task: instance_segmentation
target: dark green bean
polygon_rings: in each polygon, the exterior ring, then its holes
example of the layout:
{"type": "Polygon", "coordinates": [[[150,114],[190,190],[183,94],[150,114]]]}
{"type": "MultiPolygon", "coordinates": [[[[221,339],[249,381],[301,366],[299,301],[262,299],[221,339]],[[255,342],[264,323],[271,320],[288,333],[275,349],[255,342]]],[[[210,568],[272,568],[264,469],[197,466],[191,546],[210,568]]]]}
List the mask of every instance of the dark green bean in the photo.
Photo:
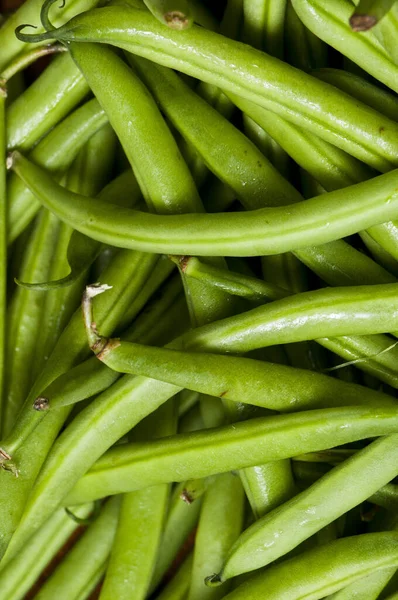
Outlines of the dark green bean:
{"type": "MultiPolygon", "coordinates": [[[[101,9],[95,9],[72,19],[67,25],[41,36],[18,34],[19,38],[25,41],[37,41],[44,38],[68,41],[111,43],[141,56],[182,71],[253,101],[308,129],[375,167],[388,171],[396,162],[397,148],[396,133],[398,126],[365,105],[360,104],[334,88],[276,59],[246,46],[194,25],[189,30],[178,32],[165,28],[150,15],[142,11],[115,6],[101,9]],[[380,134],[380,127],[384,127],[383,135],[380,134]]],[[[391,64],[385,58],[382,66],[391,64]]]]}
{"type": "MultiPolygon", "coordinates": [[[[350,407],[351,408],[322,409],[285,415],[258,418],[214,429],[172,436],[164,440],[116,447],[105,453],[86,475],[80,479],[64,501],[68,505],[82,502],[167,481],[178,481],[197,478],[294,456],[301,452],[320,450],[357,440],[397,432],[397,409],[350,407]]],[[[393,470],[397,467],[393,461],[388,467],[393,470]]]]}
{"type": "Polygon", "coordinates": [[[332,241],[386,221],[398,215],[398,195],[396,191],[398,171],[394,171],[365,182],[291,205],[288,212],[283,207],[262,209],[245,213],[177,215],[156,215],[120,208],[116,211],[104,203],[72,194],[64,190],[42,169],[14,151],[9,158],[9,166],[20,176],[45,206],[56,213],[59,218],[90,237],[120,247],[172,254],[247,256],[274,254],[332,241]]]}

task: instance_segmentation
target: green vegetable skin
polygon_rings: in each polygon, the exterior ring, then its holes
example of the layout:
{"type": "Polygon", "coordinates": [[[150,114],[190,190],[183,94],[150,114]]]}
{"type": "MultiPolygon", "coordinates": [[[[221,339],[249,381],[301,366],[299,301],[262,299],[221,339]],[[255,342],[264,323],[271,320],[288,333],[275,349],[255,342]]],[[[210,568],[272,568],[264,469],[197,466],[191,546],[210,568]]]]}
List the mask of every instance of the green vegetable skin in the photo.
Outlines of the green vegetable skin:
{"type": "Polygon", "coordinates": [[[87,530],[35,594],[38,599],[87,600],[98,583],[100,600],[258,600],[395,599],[398,579],[398,365],[398,128],[397,3],[392,0],[226,0],[220,4],[193,0],[112,0],[106,6],[93,0],[68,0],[62,9],[51,0],[28,0],[0,26],[0,377],[0,559],[0,600],[21,600],[82,517],[87,530]],[[14,88],[12,78],[40,56],[58,52],[35,80],[14,88]]]}

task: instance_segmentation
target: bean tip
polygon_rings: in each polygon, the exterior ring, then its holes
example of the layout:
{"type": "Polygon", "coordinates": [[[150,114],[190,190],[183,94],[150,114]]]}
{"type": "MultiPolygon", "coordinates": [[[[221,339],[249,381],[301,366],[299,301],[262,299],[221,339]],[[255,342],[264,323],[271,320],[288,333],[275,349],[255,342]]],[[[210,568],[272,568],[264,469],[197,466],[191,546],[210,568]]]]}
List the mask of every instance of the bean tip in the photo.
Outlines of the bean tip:
{"type": "Polygon", "coordinates": [[[205,585],[209,587],[216,587],[222,584],[223,583],[221,578],[220,574],[214,574],[205,578],[205,585]]]}
{"type": "Polygon", "coordinates": [[[100,294],[101,294],[106,291],[112,289],[112,286],[110,286],[106,284],[94,283],[96,284],[91,284],[86,286],[85,292],[87,299],[91,299],[100,294]]]}
{"type": "Polygon", "coordinates": [[[368,15],[355,14],[350,17],[349,22],[352,30],[356,32],[368,31],[370,29],[375,26],[377,22],[376,16],[368,15]]]}
{"type": "Polygon", "coordinates": [[[177,30],[181,30],[185,29],[189,27],[191,23],[191,21],[187,15],[180,11],[173,10],[175,11],[170,11],[164,14],[164,20],[167,26],[173,29],[177,30]]]}
{"type": "Polygon", "coordinates": [[[34,402],[33,407],[36,411],[47,411],[50,407],[50,403],[48,398],[39,396],[34,402]]]}
{"type": "Polygon", "coordinates": [[[19,152],[14,150],[7,155],[6,162],[6,166],[7,170],[11,170],[14,166],[17,159],[20,155],[20,153],[19,152]]]}

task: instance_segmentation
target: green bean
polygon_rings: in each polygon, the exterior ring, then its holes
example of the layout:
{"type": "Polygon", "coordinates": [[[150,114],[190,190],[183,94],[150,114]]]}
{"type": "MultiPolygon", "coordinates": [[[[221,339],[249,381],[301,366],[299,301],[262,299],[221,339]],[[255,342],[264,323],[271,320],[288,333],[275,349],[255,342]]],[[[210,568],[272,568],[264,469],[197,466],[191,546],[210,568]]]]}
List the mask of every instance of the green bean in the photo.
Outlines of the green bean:
{"type": "MultiPolygon", "coordinates": [[[[14,560],[0,572],[0,582],[3,600],[23,600],[37,578],[50,561],[64,545],[76,528],[76,524],[66,513],[64,509],[59,509],[38,532],[14,560]]],[[[78,517],[83,519],[89,516],[93,508],[92,504],[79,506],[74,509],[78,517]]]]}
{"type": "MultiPolygon", "coordinates": [[[[26,45],[18,40],[15,36],[15,27],[23,23],[29,22],[37,26],[40,32],[44,30],[40,23],[39,12],[42,4],[42,0],[29,0],[21,5],[18,10],[8,17],[0,29],[0,42],[2,49],[2,54],[0,62],[0,71],[3,71],[12,60],[22,52],[26,51],[26,45]]],[[[61,15],[54,14],[55,20],[60,24],[83,11],[93,8],[98,3],[94,0],[72,0],[68,5],[65,12],[61,15]]]]}
{"type": "Polygon", "coordinates": [[[368,81],[354,74],[341,69],[329,68],[316,69],[311,73],[318,78],[338,88],[384,114],[393,120],[398,121],[398,99],[391,93],[374,85],[368,81]]]}
{"type": "Polygon", "coordinates": [[[259,600],[267,593],[267,600],[292,600],[300,595],[303,599],[319,600],[352,582],[376,570],[398,565],[397,548],[398,533],[394,532],[366,534],[339,539],[325,545],[312,549],[272,567],[245,582],[235,590],[226,596],[226,600],[259,600]]]}
{"type": "MultiPolygon", "coordinates": [[[[160,442],[126,445],[109,450],[76,485],[64,501],[67,505],[78,503],[167,481],[179,481],[201,477],[291,457],[303,452],[319,450],[364,438],[396,432],[396,409],[374,409],[358,407],[325,409],[254,419],[214,429],[172,436],[160,442]]],[[[390,463],[389,468],[394,469],[396,465],[390,463]]]]}
{"type": "Polygon", "coordinates": [[[301,20],[314,34],[346,56],[388,87],[398,92],[397,79],[397,67],[390,58],[387,52],[371,31],[358,36],[350,27],[349,20],[352,10],[352,4],[347,0],[331,0],[326,7],[316,0],[292,0],[292,4],[301,20]]]}
{"type": "Polygon", "coordinates": [[[182,493],[184,484],[177,486],[172,496],[170,506],[165,525],[158,556],[152,579],[151,590],[156,589],[165,574],[170,567],[178,552],[178,551],[196,526],[198,520],[202,502],[202,498],[198,498],[193,503],[189,504],[181,500],[180,494],[182,493]]]}
{"type": "Polygon", "coordinates": [[[185,560],[182,565],[172,579],[158,596],[156,596],[156,600],[186,600],[186,595],[189,588],[192,566],[192,555],[190,554],[185,560]]]}
{"type": "Polygon", "coordinates": [[[193,21],[189,5],[189,0],[144,0],[145,4],[154,16],[162,23],[173,29],[180,30],[188,28],[192,25],[193,21]]]}
{"type": "MultiPolygon", "coordinates": [[[[136,599],[140,600],[146,598],[159,546],[169,498],[169,487],[166,483],[162,485],[133,492],[122,497],[118,524],[104,583],[100,594],[101,600],[111,599],[116,597],[120,600],[130,599],[132,590],[136,599]]],[[[171,400],[160,408],[138,427],[139,432],[135,431],[133,435],[134,439],[150,431],[149,437],[161,437],[175,433],[176,423],[175,403],[171,400]]]]}
{"type": "Polygon", "coordinates": [[[7,145],[9,149],[18,148],[25,151],[30,150],[37,141],[54,126],[58,124],[88,93],[88,87],[83,77],[67,52],[54,60],[37,80],[36,80],[12,103],[7,112],[7,145]]]}
{"type": "Polygon", "coordinates": [[[397,262],[392,255],[388,253],[385,249],[381,247],[379,243],[374,240],[369,233],[365,232],[361,232],[360,236],[372,257],[382,266],[396,277],[398,277],[398,267],[397,262]]]}
{"type": "Polygon", "coordinates": [[[44,170],[14,151],[9,158],[8,164],[48,209],[52,210],[59,218],[90,237],[112,245],[150,252],[223,256],[249,256],[281,253],[335,240],[389,220],[397,215],[396,171],[377,177],[369,181],[294,204],[287,211],[282,207],[261,209],[243,213],[179,215],[156,215],[120,208],[116,211],[102,202],[82,197],[63,190],[44,170]]]}
{"type": "Polygon", "coordinates": [[[89,527],[85,533],[68,554],[52,575],[45,583],[37,595],[37,600],[48,600],[53,599],[55,595],[61,599],[70,600],[79,600],[83,590],[88,595],[101,577],[111,549],[117,525],[120,503],[120,498],[113,498],[104,505],[100,515],[89,527]]]}
{"type": "MultiPolygon", "coordinates": [[[[8,82],[16,76],[21,76],[23,70],[33,64],[42,57],[48,57],[54,54],[64,53],[68,50],[62,44],[54,44],[32,49],[17,57],[14,61],[9,64],[2,74],[2,78],[8,82]]],[[[23,90],[21,87],[20,94],[23,90]]]]}
{"type": "Polygon", "coordinates": [[[192,211],[202,210],[199,196],[188,169],[181,157],[172,135],[162,118],[156,105],[141,82],[122,60],[110,49],[93,44],[82,46],[74,43],[71,50],[73,58],[85,76],[91,88],[108,114],[112,126],[116,132],[129,160],[148,206],[160,212],[184,212],[188,205],[192,211]],[[117,82],[123,80],[123,86],[103,86],[104,79],[117,82]],[[179,187],[173,184],[178,177],[179,187]],[[156,143],[148,144],[148,139],[152,139],[156,143]],[[137,148],[146,149],[138,153],[137,148]]]}
{"type": "MultiPolygon", "coordinates": [[[[160,379],[172,384],[215,396],[265,407],[273,410],[286,411],[336,405],[336,401],[346,405],[363,403],[370,404],[392,404],[392,397],[369,390],[368,394],[356,385],[349,385],[321,374],[246,358],[191,352],[183,352],[173,349],[163,349],[104,338],[91,331],[90,345],[98,358],[114,370],[160,379]],[[246,385],[246,381],[251,381],[251,387],[246,385]]],[[[98,289],[90,287],[86,293],[86,305],[89,300],[88,295],[95,293],[98,289]]],[[[88,309],[85,321],[91,324],[92,316],[88,309]]]]}
{"type": "MultiPolygon", "coordinates": [[[[15,290],[8,312],[7,321],[9,325],[6,346],[6,388],[7,400],[4,405],[3,420],[3,436],[8,435],[15,421],[32,383],[34,376],[34,362],[39,328],[44,308],[44,300],[43,293],[20,288],[15,290]]],[[[42,209],[40,216],[27,246],[21,271],[21,277],[28,280],[32,278],[47,279],[59,230],[59,222],[57,218],[42,209]]]]}
{"type": "MultiPolygon", "coordinates": [[[[2,431],[4,424],[4,415],[5,405],[4,386],[6,373],[5,366],[6,353],[5,350],[6,328],[6,313],[7,309],[6,305],[7,269],[7,199],[6,174],[4,166],[0,166],[0,431],[2,431]]],[[[4,165],[3,160],[5,159],[6,139],[5,107],[7,91],[0,80],[0,165],[4,165]]]]}
{"type": "MultiPolygon", "coordinates": [[[[165,28],[152,17],[142,11],[115,6],[89,12],[76,17],[63,27],[38,36],[17,33],[22,40],[55,39],[65,41],[75,41],[111,43],[131,52],[212,83],[227,91],[235,93],[293,121],[377,168],[388,171],[396,162],[396,135],[397,125],[366,106],[358,103],[336,89],[273,58],[246,46],[194,25],[189,30],[178,32],[165,28]],[[385,127],[381,136],[379,127],[385,127]]],[[[383,62],[394,71],[393,65],[383,56],[383,62]]]]}
{"type": "Polygon", "coordinates": [[[241,470],[240,475],[246,494],[250,499],[250,503],[255,519],[258,519],[278,506],[282,504],[293,496],[295,489],[290,462],[289,460],[278,460],[248,469],[241,470]],[[251,475],[251,471],[256,475],[255,480],[251,475]]]}
{"type": "MultiPolygon", "coordinates": [[[[96,101],[91,100],[74,112],[55,128],[35,147],[30,156],[36,162],[57,173],[65,171],[73,161],[80,149],[93,134],[107,122],[106,116],[96,101]]],[[[10,177],[9,186],[9,222],[8,239],[9,243],[15,240],[16,238],[31,221],[38,210],[40,205],[28,189],[15,177],[10,177]]]]}
{"type": "Polygon", "coordinates": [[[365,500],[385,484],[395,477],[398,471],[396,458],[398,454],[397,434],[377,440],[336,467],[305,491],[299,494],[246,529],[231,549],[221,571],[217,578],[220,582],[242,573],[265,566],[277,559],[322,528],[365,500]],[[340,493],[344,488],[344,495],[340,493]]]}
{"type": "Polygon", "coordinates": [[[390,55],[395,64],[398,64],[398,52],[396,46],[393,41],[396,37],[398,29],[398,12],[396,4],[393,4],[389,11],[373,30],[375,35],[384,46],[390,55]]]}
{"type": "Polygon", "coordinates": [[[376,25],[380,19],[382,19],[391,8],[395,2],[395,0],[378,0],[377,2],[374,0],[360,0],[349,20],[349,23],[352,29],[357,32],[362,31],[367,31],[376,25]]]}
{"type": "Polygon", "coordinates": [[[286,182],[265,158],[245,136],[215,110],[186,86],[180,78],[172,71],[141,58],[132,57],[127,59],[134,65],[172,123],[180,132],[197,150],[207,166],[225,183],[233,189],[246,208],[258,208],[266,206],[277,206],[301,200],[300,196],[293,186],[286,182]]]}
{"type": "Polygon", "coordinates": [[[217,477],[207,490],[203,501],[195,542],[191,580],[187,600],[216,600],[223,597],[228,590],[228,585],[220,589],[205,588],[204,579],[207,573],[216,571],[220,568],[229,549],[238,537],[242,529],[243,521],[244,496],[242,486],[238,477],[229,473],[225,473],[217,477]]]}

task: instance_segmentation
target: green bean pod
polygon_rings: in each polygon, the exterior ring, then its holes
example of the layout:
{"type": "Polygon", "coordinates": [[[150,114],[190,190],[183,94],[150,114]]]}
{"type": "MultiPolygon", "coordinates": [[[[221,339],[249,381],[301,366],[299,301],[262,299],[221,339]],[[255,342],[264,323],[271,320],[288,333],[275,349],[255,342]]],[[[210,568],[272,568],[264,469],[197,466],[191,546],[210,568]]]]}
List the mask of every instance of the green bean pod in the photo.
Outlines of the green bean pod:
{"type": "Polygon", "coordinates": [[[396,191],[398,171],[394,171],[344,189],[319,196],[290,206],[288,211],[283,207],[260,209],[245,213],[161,215],[148,214],[121,208],[116,211],[104,203],[73,194],[63,189],[41,168],[14,151],[9,158],[9,165],[44,205],[62,220],[88,236],[111,245],[144,251],[172,254],[190,254],[206,256],[254,256],[281,253],[335,240],[390,220],[398,215],[398,195],[396,191]]]}
{"type": "MultiPolygon", "coordinates": [[[[216,85],[222,89],[239,95],[281,115],[340,147],[360,159],[383,171],[391,169],[392,165],[397,164],[397,146],[396,137],[398,126],[375,111],[361,104],[334,88],[276,59],[249,47],[194,25],[189,30],[178,32],[165,28],[150,15],[142,11],[115,6],[92,10],[73,19],[66,25],[39,36],[18,33],[19,39],[35,41],[45,38],[65,41],[110,43],[126,50],[216,85]],[[385,127],[381,136],[380,127],[385,127]]],[[[383,66],[387,65],[395,74],[394,67],[383,54],[383,66]]]]}
{"type": "MultiPolygon", "coordinates": [[[[172,436],[160,442],[156,441],[142,444],[132,444],[114,448],[103,455],[90,471],[84,475],[64,500],[65,505],[78,503],[167,481],[177,481],[205,477],[210,475],[291,457],[303,452],[319,450],[365,438],[397,432],[397,409],[350,407],[351,408],[322,409],[285,415],[258,418],[214,429],[172,436]]],[[[389,468],[395,470],[397,465],[390,463],[389,468]]]]}
{"type": "Polygon", "coordinates": [[[55,59],[41,75],[11,104],[7,111],[7,148],[12,149],[17,148],[27,152],[45,134],[62,120],[88,94],[89,88],[80,72],[74,64],[69,54],[65,53],[55,59]]]}
{"type": "Polygon", "coordinates": [[[330,600],[350,600],[353,598],[361,598],[361,600],[378,600],[382,591],[397,571],[396,566],[388,569],[381,569],[358,580],[337,592],[327,597],[330,600]]]}
{"type": "MultiPolygon", "coordinates": [[[[95,100],[91,100],[79,108],[56,127],[35,147],[30,156],[33,161],[56,173],[62,173],[70,166],[81,148],[95,132],[99,130],[107,121],[105,114],[95,100]]],[[[12,243],[31,221],[39,209],[40,205],[28,189],[15,177],[10,177],[9,186],[9,221],[8,242],[12,243]]]]}
{"type": "Polygon", "coordinates": [[[398,121],[398,99],[391,93],[384,89],[382,89],[357,75],[341,69],[329,68],[323,68],[312,71],[312,74],[318,78],[340,89],[355,98],[365,103],[369,106],[381,112],[394,121],[398,121]]]}
{"type": "Polygon", "coordinates": [[[125,151],[149,208],[161,212],[185,212],[188,206],[194,211],[202,210],[200,198],[188,169],[179,153],[178,148],[155,103],[142,83],[127,65],[110,49],[93,44],[85,45],[73,44],[71,48],[72,57],[82,71],[90,86],[108,115],[112,126],[116,132],[125,151]],[[116,82],[112,87],[103,85],[104,79],[116,82]],[[123,80],[123,87],[117,84],[123,80]],[[147,144],[149,139],[153,140],[151,144],[147,144]],[[174,183],[178,178],[179,186],[174,183]]]}
{"type": "MultiPolygon", "coordinates": [[[[34,366],[36,345],[44,309],[44,300],[43,293],[25,289],[17,288],[9,305],[7,321],[9,325],[6,344],[6,400],[4,404],[3,421],[3,437],[9,434],[34,379],[34,366]]],[[[48,275],[59,230],[59,220],[51,214],[42,210],[25,251],[21,272],[21,277],[25,279],[46,278],[48,275]]]]}
{"type": "Polygon", "coordinates": [[[134,65],[172,123],[189,142],[193,145],[209,168],[219,178],[233,189],[246,208],[260,208],[266,206],[277,206],[291,203],[302,199],[299,194],[272,166],[248,139],[226,119],[197,95],[172,71],[138,57],[131,57],[127,59],[134,65]]]}
{"type": "Polygon", "coordinates": [[[221,582],[239,574],[265,566],[284,555],[300,543],[362,502],[395,477],[398,472],[397,461],[398,453],[397,434],[377,440],[336,467],[310,487],[250,526],[238,539],[230,551],[227,559],[217,578],[221,582]]]}
{"type": "Polygon", "coordinates": [[[310,72],[315,68],[324,66],[327,62],[327,46],[321,39],[313,34],[303,23],[299,18],[292,5],[291,0],[288,0],[286,9],[285,42],[287,59],[290,64],[299,69],[306,72],[310,72]]]}
{"type": "Polygon", "coordinates": [[[243,523],[244,496],[242,486],[238,477],[230,473],[226,473],[218,476],[207,490],[203,502],[195,542],[191,580],[187,600],[216,600],[223,597],[228,590],[228,585],[218,589],[206,588],[204,580],[207,573],[217,571],[222,564],[229,549],[238,537],[242,529],[243,523]]]}
{"type": "MultiPolygon", "coordinates": [[[[1,590],[4,600],[23,600],[43,570],[64,545],[76,529],[77,525],[67,514],[64,509],[59,509],[38,532],[14,560],[5,568],[1,570],[0,577],[1,590]]],[[[75,507],[74,511],[77,517],[84,519],[90,516],[93,509],[93,504],[75,507]]]]}
{"type": "Polygon", "coordinates": [[[397,35],[398,29],[398,12],[396,4],[393,4],[390,10],[385,16],[377,25],[373,31],[378,39],[384,46],[390,55],[395,64],[398,64],[398,52],[394,41],[397,35]]]}
{"type": "Polygon", "coordinates": [[[37,595],[37,600],[50,600],[56,595],[63,600],[78,600],[82,597],[87,597],[101,578],[112,546],[116,530],[120,504],[120,498],[113,498],[104,505],[100,514],[74,546],[54,572],[41,588],[37,595]]]}
{"type": "Polygon", "coordinates": [[[312,549],[272,567],[250,579],[226,596],[226,600],[260,600],[266,594],[267,600],[293,600],[299,593],[303,599],[319,600],[352,582],[377,570],[391,567],[398,564],[397,547],[398,534],[394,532],[385,532],[359,535],[336,540],[328,544],[312,549]]]}
{"type": "Polygon", "coordinates": [[[144,3],[154,16],[162,23],[172,29],[181,30],[189,28],[193,23],[193,18],[192,18],[189,4],[189,0],[144,0],[144,3]]]}
{"type": "Polygon", "coordinates": [[[292,0],[292,4],[302,22],[316,35],[321,39],[342,53],[388,87],[397,92],[398,88],[397,80],[398,68],[391,59],[388,53],[376,38],[372,32],[365,32],[359,35],[350,28],[349,21],[353,7],[349,0],[330,0],[326,6],[317,0],[292,0]]]}

